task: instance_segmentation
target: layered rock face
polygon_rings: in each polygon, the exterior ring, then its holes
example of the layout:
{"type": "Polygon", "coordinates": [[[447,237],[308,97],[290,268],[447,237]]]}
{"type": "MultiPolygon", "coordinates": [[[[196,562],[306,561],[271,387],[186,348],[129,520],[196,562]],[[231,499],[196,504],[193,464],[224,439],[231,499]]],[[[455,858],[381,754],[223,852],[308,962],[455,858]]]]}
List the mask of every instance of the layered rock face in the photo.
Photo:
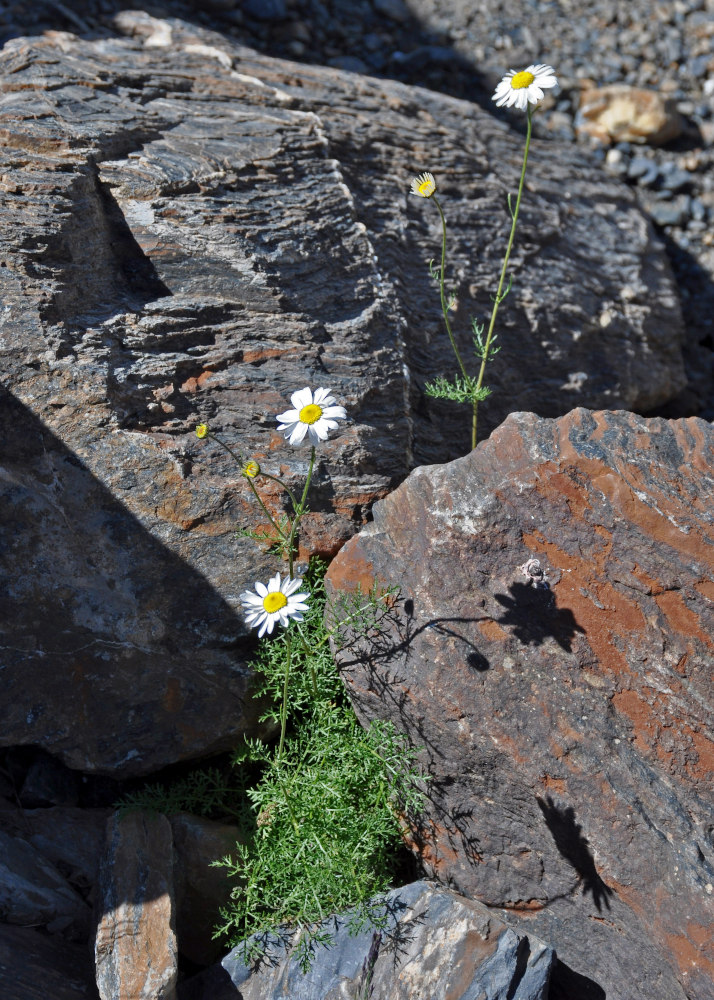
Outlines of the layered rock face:
{"type": "MultiPolygon", "coordinates": [[[[302,551],[332,553],[364,522],[370,503],[404,478],[412,464],[461,454],[469,437],[464,414],[424,399],[423,381],[453,367],[426,263],[438,253],[438,217],[432,205],[407,195],[412,174],[427,167],[437,175],[449,220],[452,268],[466,345],[469,313],[487,313],[507,229],[506,195],[517,183],[523,139],[475,106],[397,84],[272,61],[188,26],[127,12],[117,23],[128,36],[85,40],[63,33],[10,41],[0,57],[3,215],[0,287],[4,305],[0,342],[6,436],[2,462],[2,517],[9,586],[3,592],[4,698],[0,726],[2,744],[41,745],[74,768],[125,776],[225,748],[257,729],[238,594],[275,564],[234,529],[256,523],[258,511],[228,454],[193,437],[195,423],[207,421],[240,451],[296,485],[304,480],[308,451],[290,449],[277,433],[274,418],[297,387],[325,385],[346,405],[351,423],[321,449],[302,551]]],[[[493,398],[484,410],[484,432],[516,407],[557,414],[574,405],[652,407],[682,386],[679,307],[665,258],[627,188],[598,174],[568,148],[535,143],[515,262],[515,287],[503,309],[502,351],[492,369],[493,398]]],[[[278,512],[284,501],[278,490],[268,500],[278,512]]]]}
{"type": "Polygon", "coordinates": [[[332,589],[398,584],[403,597],[370,640],[356,640],[339,654],[345,680],[361,719],[390,718],[420,746],[431,781],[429,812],[412,834],[413,845],[431,873],[464,894],[503,911],[504,920],[552,943],[567,971],[565,996],[711,1000],[714,977],[714,842],[712,837],[714,745],[711,723],[714,653],[714,429],[705,421],[646,419],[627,413],[578,410],[556,420],[515,413],[469,456],[447,465],[420,468],[374,510],[374,521],[344,547],[328,572],[332,589]]]}
{"type": "Polygon", "coordinates": [[[201,989],[196,982],[194,1000],[303,1000],[329,1000],[340,997],[409,1000],[423,996],[438,1000],[476,1000],[483,997],[517,1000],[547,1000],[550,975],[555,958],[553,949],[532,936],[516,934],[484,906],[421,880],[387,894],[385,926],[379,932],[370,927],[355,933],[349,929],[349,914],[325,922],[324,930],[332,939],[328,947],[316,946],[312,967],[306,973],[290,951],[300,934],[292,933],[284,943],[272,944],[265,960],[250,967],[243,963],[239,946],[222,961],[222,976],[216,968],[206,974],[201,989]]]}

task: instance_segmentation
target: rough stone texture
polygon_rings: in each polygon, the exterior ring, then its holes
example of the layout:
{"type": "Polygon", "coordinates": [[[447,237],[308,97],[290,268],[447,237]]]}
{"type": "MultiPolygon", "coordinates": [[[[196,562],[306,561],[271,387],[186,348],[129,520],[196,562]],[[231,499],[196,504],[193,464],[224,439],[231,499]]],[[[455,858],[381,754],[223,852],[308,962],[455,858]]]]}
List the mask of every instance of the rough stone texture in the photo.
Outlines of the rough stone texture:
{"type": "Polygon", "coordinates": [[[174,1000],[178,973],[174,907],[172,835],[170,823],[164,816],[136,811],[121,816],[116,812],[108,822],[106,852],[100,872],[101,897],[99,901],[100,914],[95,943],[96,980],[101,1000],[174,1000]]]}
{"type": "Polygon", "coordinates": [[[714,995],[714,875],[712,685],[714,634],[714,427],[696,418],[674,421],[579,409],[556,421],[515,413],[469,456],[447,465],[420,469],[374,510],[374,521],[344,547],[328,572],[332,590],[379,582],[400,585],[403,598],[373,641],[342,650],[339,660],[360,718],[390,717],[420,746],[431,783],[428,815],[412,839],[431,873],[464,894],[504,910],[506,920],[552,944],[578,988],[557,996],[626,997],[630,1000],[711,1000],[714,995]]]}
{"type": "Polygon", "coordinates": [[[531,936],[516,934],[484,906],[423,881],[395,890],[387,896],[388,925],[381,933],[369,928],[351,936],[345,916],[328,923],[334,942],[327,947],[317,947],[310,970],[303,974],[295,958],[290,957],[291,941],[272,947],[266,960],[256,968],[249,968],[240,959],[240,946],[221,962],[235,987],[233,994],[213,974],[205,991],[196,995],[195,1000],[216,996],[235,997],[244,1000],[296,1000],[333,1000],[368,997],[410,1000],[420,996],[434,1000],[478,1000],[487,996],[491,1000],[547,1000],[550,971],[555,957],[552,949],[531,936]]]}
{"type": "MultiPolygon", "coordinates": [[[[450,273],[459,293],[459,335],[469,343],[468,313],[487,314],[507,234],[506,193],[517,185],[523,138],[474,105],[387,81],[271,60],[196,28],[127,11],[117,22],[131,37],[81,40],[63,32],[10,41],[0,57],[4,83],[0,103],[2,217],[0,362],[7,395],[2,401],[5,439],[1,507],[11,585],[3,591],[4,701],[0,729],[2,743],[41,745],[77,769],[126,775],[151,772],[166,763],[224,749],[256,728],[256,707],[247,696],[246,641],[237,595],[274,565],[234,528],[256,522],[256,507],[226,452],[193,436],[195,422],[204,420],[271,471],[302,483],[309,452],[289,449],[273,424],[291,391],[305,384],[328,385],[348,408],[351,421],[320,452],[303,551],[333,552],[365,519],[370,503],[403,478],[412,464],[462,454],[469,440],[464,411],[423,397],[424,379],[454,368],[426,263],[440,248],[435,206],[408,194],[410,178],[421,168],[435,171],[450,224],[450,273]]],[[[594,171],[569,147],[535,141],[513,266],[515,286],[502,310],[502,350],[490,374],[494,395],[482,413],[484,434],[516,406],[555,415],[581,404],[651,408],[675,394],[683,385],[678,302],[665,256],[627,186],[594,171]]]]}
{"type": "Polygon", "coordinates": [[[45,809],[24,810],[18,809],[0,809],[0,829],[27,842],[59,871],[73,887],[91,898],[96,880],[103,845],[108,809],[84,809],[68,807],[54,807],[45,809]]]}
{"type": "Polygon", "coordinates": [[[55,936],[44,935],[29,928],[0,924],[0,982],[3,1000],[98,1000],[98,995],[93,978],[91,958],[85,947],[73,944],[55,936]]]}
{"type": "Polygon", "coordinates": [[[30,844],[19,838],[0,830],[0,917],[4,922],[26,926],[43,926],[52,931],[62,932],[68,937],[76,939],[85,938],[90,928],[91,909],[79,894],[50,862],[30,844]]]}
{"type": "Polygon", "coordinates": [[[218,920],[219,908],[227,904],[234,883],[228,880],[225,868],[211,867],[211,863],[235,852],[236,844],[240,839],[237,827],[182,813],[171,817],[174,851],[174,879],[176,903],[176,928],[179,952],[197,965],[209,965],[218,960],[223,949],[221,943],[213,938],[213,932],[218,920]]]}
{"type": "Polygon", "coordinates": [[[682,133],[683,121],[677,110],[676,102],[655,91],[623,85],[612,85],[599,88],[588,88],[582,92],[576,124],[580,131],[606,143],[628,142],[645,143],[655,146],[663,145],[677,138],[682,133]]]}

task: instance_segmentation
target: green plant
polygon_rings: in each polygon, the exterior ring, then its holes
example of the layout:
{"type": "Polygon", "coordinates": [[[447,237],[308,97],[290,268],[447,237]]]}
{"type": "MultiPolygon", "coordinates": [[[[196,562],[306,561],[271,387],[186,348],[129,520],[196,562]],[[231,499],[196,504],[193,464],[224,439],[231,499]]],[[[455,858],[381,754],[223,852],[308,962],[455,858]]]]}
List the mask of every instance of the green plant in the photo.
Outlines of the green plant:
{"type": "Polygon", "coordinates": [[[187,812],[207,818],[232,818],[242,824],[250,820],[247,805],[245,783],[241,774],[220,769],[216,767],[194,769],[182,778],[151,783],[125,794],[118,803],[119,811],[124,812],[139,809],[163,813],[168,816],[181,812],[187,812]]]}
{"type": "MultiPolygon", "coordinates": [[[[308,967],[314,945],[330,938],[317,928],[320,921],[339,910],[354,908],[351,926],[357,929],[367,921],[379,927],[386,915],[374,898],[391,887],[404,817],[422,808],[422,778],[416,762],[416,752],[389,722],[373,722],[367,730],[360,726],[350,706],[327,642],[333,632],[325,624],[324,565],[314,561],[306,580],[312,598],[303,624],[292,623],[274,640],[262,644],[254,664],[260,678],[257,693],[272,695],[278,704],[283,694],[285,647],[290,633],[300,629],[300,641],[295,641],[288,704],[289,732],[282,751],[258,740],[248,741],[235,760],[236,767],[259,764],[263,768],[259,781],[247,791],[256,823],[246,844],[237,844],[235,855],[220,861],[236,884],[218,930],[231,944],[243,943],[247,962],[261,955],[276,923],[300,930],[297,956],[303,968],[308,967]]],[[[350,630],[364,635],[385,608],[375,591],[369,595],[353,596],[348,616],[350,630]]],[[[332,611],[345,627],[345,604],[332,611]]],[[[276,705],[266,715],[278,719],[276,705]]]]}
{"type": "Polygon", "coordinates": [[[422,173],[412,181],[411,192],[420,197],[433,200],[439,213],[442,233],[440,265],[435,265],[433,259],[429,264],[430,276],[438,282],[442,314],[449,339],[460,371],[450,380],[440,375],[433,382],[425,384],[425,392],[429,397],[471,404],[471,448],[476,448],[478,425],[478,405],[492,393],[484,383],[486,365],[501,348],[496,343],[495,323],[499,307],[511,289],[512,279],[506,280],[507,270],[514,241],[524,185],[531,139],[533,111],[543,96],[543,89],[558,85],[553,69],[548,65],[537,64],[517,73],[511,70],[499,84],[493,97],[498,106],[514,106],[527,112],[527,133],[518,190],[514,207],[510,193],[506,199],[511,221],[511,227],[496,292],[492,297],[493,307],[484,340],[485,324],[472,320],[474,354],[480,362],[476,376],[469,374],[452,330],[449,315],[455,304],[455,295],[446,293],[445,275],[446,269],[446,218],[436,193],[437,185],[431,172],[422,173]]]}

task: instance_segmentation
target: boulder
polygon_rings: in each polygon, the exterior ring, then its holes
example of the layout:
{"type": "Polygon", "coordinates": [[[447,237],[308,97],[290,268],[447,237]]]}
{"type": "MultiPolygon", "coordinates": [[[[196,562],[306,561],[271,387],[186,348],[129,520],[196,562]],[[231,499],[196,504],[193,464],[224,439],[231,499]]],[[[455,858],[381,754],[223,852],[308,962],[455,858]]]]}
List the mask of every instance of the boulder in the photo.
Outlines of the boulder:
{"type": "Polygon", "coordinates": [[[348,542],[328,570],[332,593],[373,584],[400,586],[401,598],[373,636],[348,642],[338,655],[341,669],[360,719],[388,718],[410,735],[431,778],[427,814],[411,825],[410,842],[432,876],[499,912],[507,923],[556,947],[566,988],[557,996],[626,997],[630,1000],[711,1000],[714,977],[714,862],[713,813],[714,742],[711,728],[714,652],[714,426],[696,418],[668,421],[625,413],[578,409],[557,420],[515,413],[472,453],[450,464],[420,468],[374,510],[374,521],[348,542]]]}
{"type": "Polygon", "coordinates": [[[83,809],[71,807],[54,807],[43,809],[0,809],[0,829],[16,837],[23,839],[56,868],[74,888],[91,898],[96,881],[103,844],[108,810],[97,808],[83,809]]]}
{"type": "Polygon", "coordinates": [[[99,919],[95,942],[96,981],[101,1000],[175,1000],[178,974],[178,960],[175,931],[175,900],[173,886],[172,828],[166,816],[136,810],[123,815],[116,813],[108,820],[106,848],[100,871],[99,919]]]}
{"type": "Polygon", "coordinates": [[[91,919],[91,909],[79,894],[55,867],[34,847],[19,837],[13,836],[0,829],[0,917],[7,923],[25,926],[43,926],[54,932],[61,932],[71,939],[82,940],[89,931],[91,919]]]}
{"type": "MultiPolygon", "coordinates": [[[[244,734],[258,734],[259,707],[250,698],[249,642],[240,611],[239,592],[275,570],[273,560],[235,530],[261,517],[230,455],[193,435],[196,422],[207,422],[233,446],[298,487],[304,479],[309,451],[287,446],[273,420],[297,387],[327,385],[347,408],[350,420],[320,451],[301,552],[331,555],[365,521],[371,504],[404,478],[412,464],[455,457],[469,446],[464,410],[425,398],[424,380],[454,369],[426,261],[439,254],[439,227],[434,205],[408,195],[413,174],[431,168],[450,223],[449,281],[457,290],[459,337],[470,344],[468,314],[487,315],[507,235],[506,196],[517,184],[524,141],[501,120],[471,104],[388,81],[272,60],[181,22],[126,11],[116,19],[121,35],[84,40],[62,31],[8,42],[0,57],[4,86],[0,108],[2,213],[0,358],[5,439],[0,479],[9,586],[3,589],[4,698],[0,718],[2,745],[39,745],[78,770],[122,776],[150,773],[169,763],[227,749],[244,734]]],[[[535,141],[513,263],[514,287],[502,309],[501,344],[489,378],[494,394],[482,411],[483,434],[517,407],[557,416],[575,404],[651,409],[683,387],[680,309],[666,257],[628,187],[600,172],[569,146],[535,141]]],[[[285,498],[273,488],[267,502],[279,513],[285,498]]]]}
{"type": "Polygon", "coordinates": [[[350,913],[326,921],[323,930],[331,935],[331,944],[315,946],[308,972],[301,969],[293,950],[300,932],[270,945],[266,960],[249,968],[242,960],[240,945],[222,961],[223,976],[215,968],[198,978],[191,991],[179,994],[197,1000],[280,1000],[328,1000],[390,997],[399,1000],[427,997],[431,1000],[475,1000],[487,996],[491,1000],[547,1000],[550,972],[555,958],[553,950],[533,936],[515,933],[484,906],[422,880],[391,892],[385,897],[386,923],[381,931],[369,926],[356,933],[349,931],[350,913]]]}
{"type": "Polygon", "coordinates": [[[176,906],[176,930],[179,953],[195,964],[208,966],[217,961],[224,949],[220,941],[214,938],[214,930],[219,921],[219,909],[227,905],[234,884],[228,877],[225,868],[212,866],[214,862],[235,853],[236,845],[241,839],[240,831],[236,826],[199,817],[186,813],[180,813],[170,817],[174,850],[174,879],[176,906]]]}
{"type": "Polygon", "coordinates": [[[30,928],[13,926],[0,923],[0,973],[3,1000],[99,1000],[93,977],[91,958],[86,948],[55,936],[46,935],[30,928]]]}

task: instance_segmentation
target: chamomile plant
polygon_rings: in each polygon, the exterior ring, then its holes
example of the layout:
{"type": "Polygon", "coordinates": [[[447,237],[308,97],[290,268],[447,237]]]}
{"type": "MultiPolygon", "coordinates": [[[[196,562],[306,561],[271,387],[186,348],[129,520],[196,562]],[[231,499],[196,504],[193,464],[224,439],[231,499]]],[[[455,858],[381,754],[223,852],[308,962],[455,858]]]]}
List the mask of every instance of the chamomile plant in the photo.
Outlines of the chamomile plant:
{"type": "Polygon", "coordinates": [[[425,386],[426,394],[433,398],[451,400],[458,403],[469,403],[471,408],[471,448],[477,445],[479,403],[487,398],[491,391],[484,383],[486,365],[501,348],[496,342],[495,326],[498,310],[511,288],[511,280],[506,281],[508,265],[514,242],[524,185],[532,132],[532,116],[546,90],[558,84],[553,68],[545,64],[534,64],[521,71],[510,70],[499,83],[492,98],[499,107],[513,107],[527,114],[526,138],[519,185],[515,201],[508,195],[507,203],[511,221],[510,232],[488,325],[472,320],[473,347],[478,367],[474,374],[470,374],[452,330],[450,316],[455,300],[446,293],[446,219],[437,192],[437,183],[432,173],[427,171],[415,177],[411,184],[411,191],[414,195],[432,201],[438,210],[442,233],[440,266],[430,262],[430,274],[439,284],[441,308],[447,333],[458,365],[458,371],[451,380],[441,375],[425,386]]]}
{"type": "Polygon", "coordinates": [[[261,721],[273,723],[280,730],[277,743],[248,739],[235,758],[235,767],[256,777],[245,793],[253,820],[232,854],[220,862],[234,883],[230,903],[223,909],[217,933],[232,944],[244,943],[244,955],[251,960],[263,952],[278,925],[299,933],[298,956],[304,968],[309,964],[313,948],[326,937],[318,928],[321,920],[343,908],[355,909],[357,927],[367,921],[378,925],[384,913],[374,898],[391,887],[404,818],[421,810],[423,781],[415,752],[391,724],[375,722],[363,730],[353,713],[330,648],[369,633],[392,608],[394,591],[351,594],[325,612],[324,563],[313,558],[304,577],[295,573],[299,524],[306,511],[317,449],[348,415],[327,388],[304,388],[291,394],[291,408],[276,415],[278,428],[291,448],[310,444],[311,454],[305,485],[299,499],[285,482],[211,432],[207,424],[197,425],[198,439],[216,443],[232,455],[271,528],[271,535],[251,534],[254,539],[267,542],[287,561],[287,572],[280,570],[267,581],[256,581],[240,595],[246,625],[257,631],[258,649],[252,665],[257,679],[254,694],[269,703],[261,721]],[[260,490],[262,477],[280,485],[287,495],[292,515],[283,520],[273,516],[260,490]]]}

